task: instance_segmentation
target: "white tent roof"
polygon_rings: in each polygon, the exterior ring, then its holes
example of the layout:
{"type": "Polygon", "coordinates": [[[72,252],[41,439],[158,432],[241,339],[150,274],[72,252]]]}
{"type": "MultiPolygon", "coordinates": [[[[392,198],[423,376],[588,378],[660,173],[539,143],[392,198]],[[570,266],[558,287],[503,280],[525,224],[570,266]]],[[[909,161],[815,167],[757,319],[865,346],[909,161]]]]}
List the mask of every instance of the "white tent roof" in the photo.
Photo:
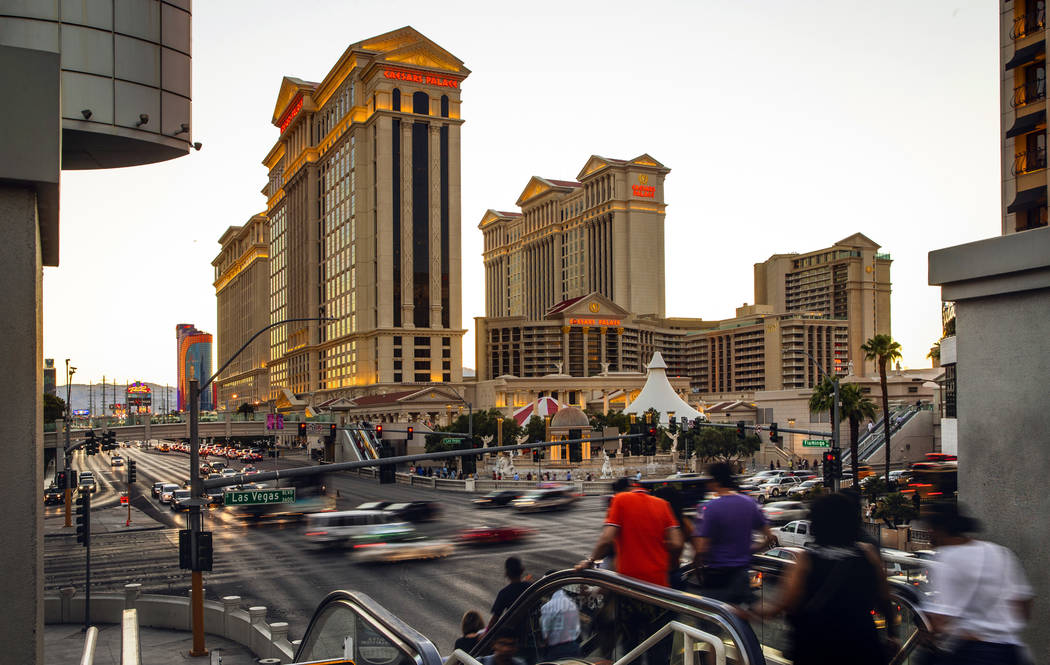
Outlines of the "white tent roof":
{"type": "Polygon", "coordinates": [[[666,375],[667,366],[660,353],[655,352],[648,366],[648,375],[646,383],[638,396],[623,412],[630,414],[632,413],[640,415],[652,408],[659,412],[661,424],[668,425],[668,412],[674,412],[676,418],[685,417],[689,419],[699,418],[703,415],[680,398],[671,385],[666,375]]]}

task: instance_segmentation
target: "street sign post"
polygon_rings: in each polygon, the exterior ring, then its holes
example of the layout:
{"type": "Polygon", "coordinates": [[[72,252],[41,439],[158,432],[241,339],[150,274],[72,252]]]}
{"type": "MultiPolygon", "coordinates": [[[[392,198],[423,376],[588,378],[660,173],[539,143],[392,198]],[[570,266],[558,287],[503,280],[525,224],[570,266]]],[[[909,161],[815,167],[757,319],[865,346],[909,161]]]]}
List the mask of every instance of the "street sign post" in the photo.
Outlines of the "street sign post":
{"type": "Polygon", "coordinates": [[[825,448],[830,446],[830,442],[823,440],[804,440],[802,445],[805,447],[821,447],[825,448]]]}
{"type": "Polygon", "coordinates": [[[276,488],[278,489],[254,490],[236,490],[224,492],[224,505],[251,505],[295,503],[295,488],[276,488]]]}

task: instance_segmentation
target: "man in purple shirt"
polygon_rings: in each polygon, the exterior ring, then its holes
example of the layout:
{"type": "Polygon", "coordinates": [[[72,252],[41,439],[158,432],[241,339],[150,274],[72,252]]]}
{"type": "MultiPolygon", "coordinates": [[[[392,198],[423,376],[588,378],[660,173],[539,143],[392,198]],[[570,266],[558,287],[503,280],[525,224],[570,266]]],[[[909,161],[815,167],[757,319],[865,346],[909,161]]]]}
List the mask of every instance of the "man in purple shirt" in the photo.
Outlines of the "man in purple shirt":
{"type": "Polygon", "coordinates": [[[711,479],[709,488],[718,497],[698,508],[698,522],[692,536],[692,542],[695,552],[694,564],[701,582],[702,595],[733,604],[741,604],[752,600],[748,567],[753,549],[752,533],[761,530],[769,546],[775,542],[764,515],[756,502],[749,496],[738,493],[730,466],[725,463],[714,463],[707,468],[711,479]]]}

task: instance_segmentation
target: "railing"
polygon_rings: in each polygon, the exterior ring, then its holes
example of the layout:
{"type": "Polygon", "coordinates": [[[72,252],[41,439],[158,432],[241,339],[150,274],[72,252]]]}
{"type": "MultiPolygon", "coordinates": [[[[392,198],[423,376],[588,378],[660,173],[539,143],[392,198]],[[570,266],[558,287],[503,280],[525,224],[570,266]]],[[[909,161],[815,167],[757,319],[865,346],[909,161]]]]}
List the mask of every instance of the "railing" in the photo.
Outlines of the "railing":
{"type": "Polygon", "coordinates": [[[1015,40],[1032,34],[1044,28],[1045,24],[1045,9],[1039,9],[1039,10],[1028,12],[1022,15],[1015,17],[1010,33],[1010,37],[1015,40]]]}
{"type": "Polygon", "coordinates": [[[1046,148],[1036,148],[1015,154],[1014,162],[1012,171],[1014,175],[1029,173],[1046,168],[1047,164],[1046,157],[1046,148]]]}
{"type": "Polygon", "coordinates": [[[1014,88],[1010,104],[1014,108],[1018,108],[1034,102],[1042,100],[1046,97],[1046,90],[1045,79],[1040,79],[1032,83],[1026,83],[1014,88]]]}
{"type": "Polygon", "coordinates": [[[98,636],[99,632],[97,627],[91,625],[86,632],[85,636],[84,649],[81,656],[80,665],[93,665],[98,636]]]}

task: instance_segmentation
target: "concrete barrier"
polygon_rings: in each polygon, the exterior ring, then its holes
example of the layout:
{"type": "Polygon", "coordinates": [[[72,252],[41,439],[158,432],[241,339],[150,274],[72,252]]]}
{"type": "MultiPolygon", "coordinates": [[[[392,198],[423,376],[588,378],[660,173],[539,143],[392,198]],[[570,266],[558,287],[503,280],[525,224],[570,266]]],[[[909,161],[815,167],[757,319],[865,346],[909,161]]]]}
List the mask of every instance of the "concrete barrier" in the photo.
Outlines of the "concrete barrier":
{"type": "MultiPolygon", "coordinates": [[[[294,656],[296,645],[288,640],[288,624],[284,622],[266,623],[267,608],[258,605],[242,610],[240,596],[227,596],[218,601],[205,600],[204,606],[205,632],[234,641],[248,648],[259,658],[276,658],[288,663],[294,656]]],[[[141,593],[141,584],[128,584],[120,593],[92,593],[91,619],[93,624],[121,624],[124,609],[136,609],[139,626],[184,631],[192,631],[190,601],[188,597],[141,593]]],[[[84,617],[84,599],[77,596],[74,587],[64,587],[58,594],[45,596],[45,624],[82,624],[84,617]]]]}

